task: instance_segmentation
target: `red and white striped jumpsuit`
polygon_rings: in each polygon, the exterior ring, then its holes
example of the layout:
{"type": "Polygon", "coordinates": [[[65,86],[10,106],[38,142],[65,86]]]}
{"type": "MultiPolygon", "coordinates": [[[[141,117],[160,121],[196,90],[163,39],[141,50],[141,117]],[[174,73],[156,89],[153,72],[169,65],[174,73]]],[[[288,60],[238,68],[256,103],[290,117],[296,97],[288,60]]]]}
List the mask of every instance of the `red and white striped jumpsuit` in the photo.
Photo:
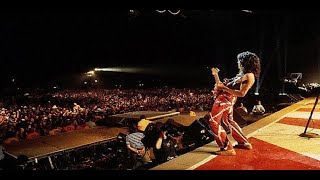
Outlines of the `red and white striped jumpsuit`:
{"type": "MultiPolygon", "coordinates": [[[[239,125],[234,121],[233,116],[233,107],[237,99],[237,96],[235,96],[229,93],[225,92],[221,92],[215,91],[215,95],[217,96],[213,105],[212,108],[209,118],[210,126],[214,133],[214,137],[216,142],[219,146],[221,150],[229,150],[233,149],[232,142],[228,139],[227,134],[225,130],[222,126],[223,125],[224,127],[229,129],[234,139],[239,143],[246,143],[249,141],[248,140],[242,132],[242,131],[239,125]],[[220,124],[223,123],[222,125],[220,124]]],[[[238,85],[240,85],[240,83],[236,83],[234,87],[238,85]]]]}

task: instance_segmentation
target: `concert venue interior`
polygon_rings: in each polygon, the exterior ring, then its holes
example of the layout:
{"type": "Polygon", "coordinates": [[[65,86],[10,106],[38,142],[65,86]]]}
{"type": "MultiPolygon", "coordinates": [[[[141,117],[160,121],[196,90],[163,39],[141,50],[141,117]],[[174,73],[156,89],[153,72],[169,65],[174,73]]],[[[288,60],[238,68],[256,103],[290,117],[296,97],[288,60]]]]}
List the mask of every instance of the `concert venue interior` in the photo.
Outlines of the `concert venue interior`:
{"type": "MultiPolygon", "coordinates": [[[[4,171],[17,170],[222,170],[320,170],[320,150],[319,145],[320,113],[318,105],[320,70],[320,13],[315,11],[293,11],[241,9],[235,10],[146,10],[140,9],[106,10],[84,10],[52,9],[48,10],[6,10],[1,12],[0,37],[1,78],[0,95],[0,169],[4,171]],[[215,100],[213,93],[215,82],[211,68],[218,67],[220,79],[235,77],[238,73],[237,54],[247,51],[253,52],[260,58],[261,73],[244,97],[238,97],[233,106],[233,117],[252,146],[252,149],[235,149],[230,157],[213,153],[220,149],[208,118],[215,100]],[[255,112],[259,101],[264,108],[262,112],[255,112]],[[134,132],[138,133],[135,137],[128,136],[134,132]],[[144,128],[139,124],[144,119],[144,128]]],[[[233,128],[224,127],[228,138],[234,146],[236,142],[232,135],[233,128]]]]}

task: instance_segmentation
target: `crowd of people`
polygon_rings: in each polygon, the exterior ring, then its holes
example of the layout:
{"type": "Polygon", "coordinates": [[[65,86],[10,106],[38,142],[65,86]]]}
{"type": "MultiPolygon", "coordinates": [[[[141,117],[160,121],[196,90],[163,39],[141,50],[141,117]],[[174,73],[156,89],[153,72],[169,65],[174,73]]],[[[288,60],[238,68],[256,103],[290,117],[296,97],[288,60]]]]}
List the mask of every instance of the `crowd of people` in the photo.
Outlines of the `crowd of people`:
{"type": "Polygon", "coordinates": [[[194,110],[209,110],[212,105],[213,99],[210,89],[150,89],[144,90],[140,89],[134,90],[123,90],[117,89],[113,90],[99,89],[89,91],[83,90],[66,90],[57,92],[50,94],[34,94],[31,92],[21,98],[7,98],[2,100],[0,104],[0,135],[4,144],[16,142],[27,139],[32,139],[41,136],[53,135],[70,131],[82,129],[91,128],[95,126],[95,121],[112,115],[135,111],[156,111],[183,110],[187,111],[194,110]]]}

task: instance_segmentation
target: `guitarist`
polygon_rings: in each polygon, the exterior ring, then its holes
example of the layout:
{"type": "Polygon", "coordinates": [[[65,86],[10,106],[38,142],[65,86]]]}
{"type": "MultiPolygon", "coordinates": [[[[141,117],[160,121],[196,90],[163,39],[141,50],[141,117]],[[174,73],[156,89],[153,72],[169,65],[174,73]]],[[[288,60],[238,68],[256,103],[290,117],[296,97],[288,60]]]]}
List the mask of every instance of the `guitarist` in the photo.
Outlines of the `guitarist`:
{"type": "Polygon", "coordinates": [[[250,144],[248,140],[242,132],[240,127],[233,119],[233,107],[238,97],[244,97],[247,93],[254,83],[256,78],[259,78],[260,72],[260,60],[256,54],[247,51],[241,53],[237,55],[239,72],[237,76],[222,83],[219,78],[218,74],[220,70],[217,68],[212,68],[212,74],[215,80],[215,88],[214,95],[216,96],[215,101],[209,114],[210,119],[209,122],[210,126],[214,133],[215,140],[221,149],[213,154],[220,155],[225,155],[229,156],[236,155],[235,151],[230,140],[228,139],[227,134],[223,127],[221,125],[221,120],[225,127],[228,127],[233,137],[238,143],[235,148],[252,149],[252,145],[250,144]]]}

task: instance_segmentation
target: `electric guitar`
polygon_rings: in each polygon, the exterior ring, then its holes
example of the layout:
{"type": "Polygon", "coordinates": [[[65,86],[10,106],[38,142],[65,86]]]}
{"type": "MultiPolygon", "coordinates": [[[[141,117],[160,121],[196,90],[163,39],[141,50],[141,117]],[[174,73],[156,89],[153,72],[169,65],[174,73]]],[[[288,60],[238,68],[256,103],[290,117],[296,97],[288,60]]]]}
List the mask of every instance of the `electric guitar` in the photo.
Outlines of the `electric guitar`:
{"type": "MultiPolygon", "coordinates": [[[[212,75],[214,76],[215,81],[215,85],[219,84],[220,83],[221,83],[220,79],[218,74],[220,70],[217,68],[212,68],[211,71],[212,71],[212,75]]],[[[223,90],[216,90],[216,88],[212,91],[215,99],[220,93],[221,95],[222,91],[223,90]]]]}
{"type": "MultiPolygon", "coordinates": [[[[243,75],[239,74],[235,77],[230,79],[225,78],[223,83],[225,86],[234,85],[241,79],[243,75]]],[[[217,68],[212,68],[211,71],[212,69],[212,74],[214,77],[216,84],[221,83],[220,79],[218,74],[220,70],[217,68]]],[[[218,90],[214,89],[213,92],[215,98],[223,92],[223,90],[218,90]]]]}

